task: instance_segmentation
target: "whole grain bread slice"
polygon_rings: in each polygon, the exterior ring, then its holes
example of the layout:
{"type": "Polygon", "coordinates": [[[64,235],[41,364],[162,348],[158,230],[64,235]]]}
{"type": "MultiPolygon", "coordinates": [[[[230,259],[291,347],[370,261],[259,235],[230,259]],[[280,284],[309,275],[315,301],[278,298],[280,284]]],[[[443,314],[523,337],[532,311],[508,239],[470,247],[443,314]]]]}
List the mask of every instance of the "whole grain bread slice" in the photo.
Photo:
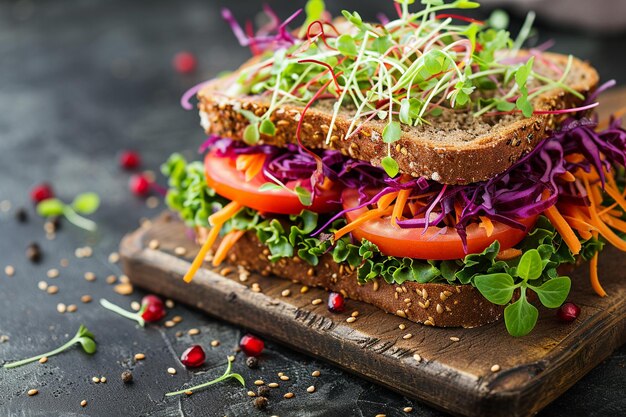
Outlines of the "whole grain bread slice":
{"type": "MultiPolygon", "coordinates": [[[[335,262],[330,254],[323,255],[318,265],[313,267],[296,256],[290,259],[284,258],[276,262],[270,262],[266,246],[261,243],[253,232],[246,232],[229,251],[229,259],[235,264],[263,275],[272,275],[308,286],[314,286],[341,293],[348,298],[371,304],[390,314],[394,314],[414,322],[437,327],[460,327],[471,328],[494,322],[502,316],[504,307],[490,303],[472,285],[454,285],[434,283],[421,284],[416,282],[406,282],[401,285],[389,284],[381,278],[361,285],[357,280],[356,271],[348,266],[335,262]]],[[[196,228],[197,239],[200,244],[204,242],[209,231],[205,228],[196,228]]],[[[213,250],[218,249],[221,239],[213,245],[213,250]]]]}
{"type": "MultiPolygon", "coordinates": [[[[394,144],[391,154],[398,164],[401,172],[415,177],[423,176],[445,184],[465,184],[489,179],[505,170],[550,134],[567,115],[534,115],[528,119],[519,114],[475,118],[471,113],[448,110],[438,117],[429,119],[432,125],[423,124],[416,127],[403,126],[402,138],[394,144]]],[[[310,148],[326,148],[339,150],[346,155],[379,166],[381,160],[387,153],[387,145],[382,140],[382,133],[386,121],[374,120],[365,123],[358,133],[345,140],[345,136],[355,111],[349,107],[342,109],[336,121],[330,143],[325,142],[331,121],[333,100],[319,100],[305,113],[301,135],[304,145],[310,148]]],[[[249,122],[238,110],[242,109],[261,115],[266,112],[269,102],[267,96],[231,96],[226,92],[247,64],[231,75],[208,82],[198,93],[201,123],[207,134],[215,134],[240,141],[249,122]]],[[[275,111],[270,117],[277,129],[274,136],[261,135],[260,143],[282,146],[296,142],[296,129],[303,110],[302,104],[286,104],[275,111]]],[[[574,58],[571,70],[564,82],[572,89],[586,95],[597,87],[599,76],[595,69],[585,62],[574,58]]],[[[571,108],[581,104],[581,99],[562,89],[556,88],[537,97],[533,103],[535,110],[554,110],[571,108]]],[[[553,67],[566,68],[568,56],[552,53],[543,53],[535,63],[534,70],[548,77],[558,78],[553,67]]]]}

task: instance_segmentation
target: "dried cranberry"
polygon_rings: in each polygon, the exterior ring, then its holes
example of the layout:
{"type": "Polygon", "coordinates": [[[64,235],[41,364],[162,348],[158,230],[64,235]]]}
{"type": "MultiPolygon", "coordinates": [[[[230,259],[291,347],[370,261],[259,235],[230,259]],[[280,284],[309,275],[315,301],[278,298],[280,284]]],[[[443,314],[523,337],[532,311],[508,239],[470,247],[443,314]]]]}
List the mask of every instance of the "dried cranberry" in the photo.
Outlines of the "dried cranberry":
{"type": "Polygon", "coordinates": [[[196,70],[197,66],[197,62],[196,58],[192,53],[185,51],[176,54],[173,60],[173,64],[174,68],[178,73],[183,74],[188,74],[192,73],[196,70]]]}
{"type": "Polygon", "coordinates": [[[131,176],[129,184],[130,190],[136,195],[141,197],[145,196],[149,193],[151,184],[146,176],[138,174],[131,176]]]}
{"type": "Polygon", "coordinates": [[[163,301],[158,297],[154,295],[147,295],[143,297],[141,305],[146,307],[145,308],[142,314],[142,318],[147,322],[156,322],[162,319],[166,314],[166,312],[163,301]]]}
{"type": "Polygon", "coordinates": [[[125,169],[130,170],[137,168],[141,163],[141,159],[138,153],[133,151],[125,151],[120,155],[119,162],[120,166],[125,169]]]}
{"type": "Polygon", "coordinates": [[[330,312],[336,313],[340,313],[344,311],[345,307],[345,301],[343,295],[339,293],[331,292],[328,298],[328,308],[330,312]]]}
{"type": "Polygon", "coordinates": [[[52,188],[49,184],[45,183],[41,183],[32,188],[30,193],[32,201],[37,204],[47,199],[53,198],[54,194],[52,188]]]}
{"type": "Polygon", "coordinates": [[[565,302],[557,311],[557,316],[561,321],[569,323],[575,320],[579,316],[581,309],[575,304],[571,302],[565,302]]]}
{"type": "Polygon", "coordinates": [[[187,367],[192,368],[201,366],[205,361],[206,357],[205,353],[203,349],[200,345],[193,345],[182,353],[181,358],[181,362],[187,367]]]}
{"type": "Polygon", "coordinates": [[[251,356],[255,357],[259,356],[262,352],[264,348],[264,342],[259,338],[255,336],[250,334],[245,334],[240,341],[240,347],[247,356],[251,356]]]}

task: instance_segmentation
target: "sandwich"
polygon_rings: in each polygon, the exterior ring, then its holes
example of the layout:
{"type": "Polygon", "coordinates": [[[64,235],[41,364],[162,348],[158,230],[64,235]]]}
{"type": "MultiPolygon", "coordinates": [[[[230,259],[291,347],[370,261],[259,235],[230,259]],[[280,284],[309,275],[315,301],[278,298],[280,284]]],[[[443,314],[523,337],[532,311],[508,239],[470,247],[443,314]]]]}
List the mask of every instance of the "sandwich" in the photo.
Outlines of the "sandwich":
{"type": "Polygon", "coordinates": [[[201,124],[208,137],[200,147],[201,161],[189,162],[180,154],[173,154],[161,169],[169,179],[168,204],[194,232],[200,249],[184,279],[189,282],[206,261],[216,269],[225,263],[245,277],[250,271],[317,287],[377,306],[386,312],[424,325],[446,327],[476,327],[504,318],[506,329],[513,337],[530,333],[538,318],[537,304],[556,309],[566,301],[572,281],[564,274],[584,261],[590,263],[590,290],[606,297],[597,273],[598,255],[607,243],[626,251],[626,133],[615,119],[602,126],[593,113],[599,93],[615,83],[600,85],[597,70],[575,57],[548,52],[542,47],[523,49],[532,24],[532,14],[514,39],[497,18],[481,21],[463,15],[463,10],[478,7],[473,1],[423,0],[421,10],[414,10],[410,0],[394,2],[398,16],[368,23],[355,11],[332,20],[319,0],[312,0],[283,22],[266,6],[269,23],[254,33],[242,29],[228,9],[222,12],[241,44],[250,48],[254,56],[235,71],[194,87],[182,97],[182,106],[191,110],[190,98],[197,97],[201,124]],[[293,31],[288,28],[299,17],[305,24],[293,31]]]}

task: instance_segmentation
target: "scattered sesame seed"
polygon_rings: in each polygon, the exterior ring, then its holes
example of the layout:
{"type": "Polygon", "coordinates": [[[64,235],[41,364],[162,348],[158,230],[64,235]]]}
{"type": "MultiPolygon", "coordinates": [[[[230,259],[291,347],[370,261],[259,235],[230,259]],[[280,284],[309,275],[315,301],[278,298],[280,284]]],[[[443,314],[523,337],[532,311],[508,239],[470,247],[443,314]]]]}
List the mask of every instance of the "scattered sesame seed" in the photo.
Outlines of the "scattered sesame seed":
{"type": "Polygon", "coordinates": [[[319,370],[316,370],[312,372],[312,376],[315,377],[319,377],[321,373],[319,370]]]}
{"type": "Polygon", "coordinates": [[[154,196],[151,196],[146,199],[146,206],[151,209],[157,208],[159,204],[159,200],[158,198],[154,196]]]}
{"type": "Polygon", "coordinates": [[[108,275],[105,280],[107,284],[111,285],[115,283],[117,281],[117,277],[114,275],[108,275]]]}
{"type": "Polygon", "coordinates": [[[60,274],[59,270],[55,268],[54,268],[47,270],[47,277],[50,278],[57,278],[60,274]]]}
{"type": "Polygon", "coordinates": [[[346,322],[351,323],[355,322],[357,319],[356,317],[352,316],[351,316],[346,319],[346,322]]]}
{"type": "Polygon", "coordinates": [[[38,284],[38,288],[43,291],[45,291],[48,287],[48,283],[44,281],[39,281],[38,284]]]}
{"type": "Polygon", "coordinates": [[[401,325],[400,323],[398,327],[400,330],[404,330],[406,329],[406,325],[403,323],[401,325]]]}
{"type": "Polygon", "coordinates": [[[397,310],[396,315],[398,315],[400,317],[405,318],[407,317],[405,312],[402,310],[397,310]]]}
{"type": "Polygon", "coordinates": [[[185,391],[185,394],[188,396],[190,396],[194,393],[191,391],[185,391]]]}
{"type": "Polygon", "coordinates": [[[315,391],[315,386],[311,385],[313,386],[309,386],[307,389],[307,392],[310,393],[316,392],[315,391]]]}
{"type": "Polygon", "coordinates": [[[115,285],[114,290],[117,293],[121,295],[130,295],[132,294],[134,289],[132,285],[128,283],[122,283],[115,285]]]}
{"type": "Polygon", "coordinates": [[[11,209],[12,205],[10,201],[8,200],[4,200],[0,202],[0,211],[5,212],[7,212],[11,209]]]}
{"type": "Polygon", "coordinates": [[[148,243],[149,248],[155,250],[159,248],[160,244],[158,240],[154,239],[153,239],[148,243]]]}
{"type": "Polygon", "coordinates": [[[92,381],[95,383],[100,383],[100,378],[98,377],[92,377],[92,381]]]}
{"type": "Polygon", "coordinates": [[[422,357],[417,353],[415,353],[413,356],[414,360],[419,363],[420,361],[421,363],[422,357]]]}
{"type": "Polygon", "coordinates": [[[92,272],[86,272],[84,275],[84,279],[90,282],[92,282],[96,280],[96,275],[92,272]]]}
{"type": "Polygon", "coordinates": [[[176,323],[179,323],[183,321],[183,317],[179,315],[177,315],[173,317],[172,320],[173,321],[176,323]]]}
{"type": "Polygon", "coordinates": [[[88,403],[87,402],[86,400],[82,400],[80,404],[82,407],[86,407],[88,403]]]}
{"type": "Polygon", "coordinates": [[[256,393],[252,391],[248,391],[247,394],[250,397],[256,397],[256,393]]]}
{"type": "Polygon", "coordinates": [[[258,386],[263,385],[264,385],[264,381],[262,380],[256,380],[255,379],[254,384],[258,386]]]}
{"type": "Polygon", "coordinates": [[[113,252],[109,254],[108,258],[108,262],[111,263],[115,264],[115,263],[119,262],[120,258],[120,256],[118,252],[113,252]]]}
{"type": "Polygon", "coordinates": [[[410,333],[408,333],[404,335],[403,338],[403,339],[407,340],[411,338],[412,338],[413,335],[410,333]]]}
{"type": "Polygon", "coordinates": [[[59,263],[61,267],[65,268],[69,266],[69,260],[66,258],[62,258],[59,263]]]}
{"type": "Polygon", "coordinates": [[[411,407],[404,407],[403,410],[405,413],[411,413],[413,410],[413,408],[411,407]]]}
{"type": "Polygon", "coordinates": [[[177,372],[175,368],[171,367],[170,366],[167,370],[168,373],[172,375],[175,375],[177,372]]]}
{"type": "Polygon", "coordinates": [[[287,399],[293,398],[295,394],[291,392],[289,392],[283,395],[284,398],[287,399]]]}
{"type": "Polygon", "coordinates": [[[268,387],[272,388],[276,388],[279,387],[279,384],[275,382],[271,382],[273,383],[269,383],[268,386],[268,387]]]}
{"type": "Polygon", "coordinates": [[[261,292],[261,289],[258,283],[253,283],[251,287],[251,290],[254,292],[261,292]]]}
{"type": "Polygon", "coordinates": [[[166,307],[170,309],[174,308],[175,306],[175,304],[173,300],[169,299],[168,298],[165,302],[166,307]]]}
{"type": "Polygon", "coordinates": [[[0,343],[4,343],[8,341],[10,340],[8,339],[10,339],[8,335],[0,335],[0,343]]]}
{"type": "Polygon", "coordinates": [[[191,336],[198,335],[200,332],[200,330],[196,328],[191,328],[193,329],[188,330],[188,334],[191,336]]]}
{"type": "Polygon", "coordinates": [[[82,295],[80,299],[82,303],[90,303],[92,301],[92,297],[89,295],[82,295]]]}
{"type": "Polygon", "coordinates": [[[141,308],[141,304],[137,301],[132,301],[130,304],[131,309],[135,311],[139,311],[141,308]]]}
{"type": "Polygon", "coordinates": [[[38,390],[36,389],[31,389],[27,392],[28,396],[33,396],[38,394],[38,390]]]}
{"type": "Polygon", "coordinates": [[[146,355],[142,353],[138,353],[134,355],[134,359],[138,361],[140,360],[144,360],[146,356],[144,356],[146,355]]]}
{"type": "Polygon", "coordinates": [[[324,300],[318,298],[311,301],[313,302],[310,302],[314,305],[318,305],[322,303],[323,301],[324,300]]]}
{"type": "Polygon", "coordinates": [[[15,268],[11,265],[7,265],[4,270],[4,271],[7,276],[12,277],[15,273],[15,268]]]}
{"type": "Polygon", "coordinates": [[[168,320],[164,322],[164,326],[168,328],[174,327],[176,324],[175,322],[171,320],[168,320]]]}
{"type": "Polygon", "coordinates": [[[48,294],[54,294],[58,293],[59,289],[56,285],[50,285],[52,286],[48,286],[46,290],[48,294]]]}
{"type": "Polygon", "coordinates": [[[284,372],[279,372],[276,374],[280,377],[284,375],[284,372]]]}
{"type": "Polygon", "coordinates": [[[354,317],[358,317],[359,315],[359,311],[355,311],[351,313],[351,316],[354,317]]]}
{"type": "Polygon", "coordinates": [[[378,414],[374,417],[386,417],[386,414],[378,414]]]}
{"type": "Polygon", "coordinates": [[[77,310],[77,305],[73,304],[71,304],[67,306],[67,311],[71,313],[76,312],[77,310]]]}
{"type": "Polygon", "coordinates": [[[181,331],[177,331],[175,334],[176,337],[179,338],[183,336],[183,332],[181,331]]]}
{"type": "Polygon", "coordinates": [[[48,358],[44,356],[45,357],[43,357],[39,359],[39,363],[42,364],[46,363],[48,360],[48,358]]]}
{"type": "Polygon", "coordinates": [[[495,372],[493,373],[500,371],[501,367],[499,366],[501,365],[495,364],[490,368],[491,372],[495,372]]]}
{"type": "Polygon", "coordinates": [[[67,306],[63,303],[58,303],[56,308],[58,312],[62,314],[66,312],[67,310],[67,306]]]}
{"type": "Polygon", "coordinates": [[[183,256],[187,253],[187,249],[183,247],[179,246],[174,249],[174,252],[176,255],[183,256]]]}
{"type": "Polygon", "coordinates": [[[100,379],[101,384],[102,383],[106,383],[107,380],[106,377],[102,376],[100,379]]]}
{"type": "Polygon", "coordinates": [[[219,340],[212,340],[210,343],[212,347],[216,347],[220,345],[220,344],[219,340]]]}
{"type": "Polygon", "coordinates": [[[290,378],[289,377],[285,375],[281,375],[280,378],[283,381],[288,381],[290,378]]]}
{"type": "Polygon", "coordinates": [[[231,355],[227,356],[228,361],[230,362],[234,362],[235,358],[235,356],[234,355],[231,355]]]}
{"type": "Polygon", "coordinates": [[[286,289],[282,291],[281,294],[283,297],[287,297],[290,296],[291,292],[289,289],[286,289]]]}
{"type": "Polygon", "coordinates": [[[454,342],[457,342],[461,340],[457,337],[453,337],[455,336],[449,338],[449,339],[454,342]]]}
{"type": "Polygon", "coordinates": [[[309,287],[305,285],[306,286],[302,286],[300,290],[300,293],[303,294],[307,293],[309,291],[309,287]]]}

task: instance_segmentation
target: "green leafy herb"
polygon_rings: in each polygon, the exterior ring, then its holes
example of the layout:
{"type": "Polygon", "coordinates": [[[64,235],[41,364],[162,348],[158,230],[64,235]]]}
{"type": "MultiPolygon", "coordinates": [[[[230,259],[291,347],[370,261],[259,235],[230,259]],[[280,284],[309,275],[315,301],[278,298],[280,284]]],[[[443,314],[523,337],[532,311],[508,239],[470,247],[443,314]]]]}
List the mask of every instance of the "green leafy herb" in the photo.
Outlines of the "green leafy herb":
{"type": "Polygon", "coordinates": [[[243,133],[243,138],[244,142],[250,145],[256,144],[259,140],[260,139],[259,126],[257,123],[250,123],[245,129],[243,133]]]}
{"type": "Polygon", "coordinates": [[[94,335],[83,325],[80,326],[73,338],[63,345],[58,348],[46,353],[15,362],[9,363],[4,365],[4,368],[13,368],[37,361],[44,357],[50,357],[58,354],[68,349],[78,342],[87,354],[92,354],[96,352],[97,348],[94,335]]]}
{"type": "Polygon", "coordinates": [[[189,392],[193,392],[211,385],[213,385],[231,378],[237,380],[245,388],[245,382],[243,378],[240,374],[231,372],[232,363],[229,359],[227,362],[227,367],[223,375],[210,381],[201,384],[177,391],[173,392],[166,393],[165,396],[174,396],[187,393],[189,392]]]}
{"type": "Polygon", "coordinates": [[[37,206],[37,213],[43,217],[50,217],[63,216],[69,221],[75,225],[88,231],[95,231],[97,227],[96,223],[80,215],[81,214],[88,215],[94,213],[98,208],[100,204],[100,197],[95,193],[89,192],[77,195],[72,203],[68,205],[56,198],[48,199],[41,201],[37,206]]]}
{"type": "Polygon", "coordinates": [[[276,127],[272,121],[268,119],[264,119],[261,123],[259,128],[259,132],[266,135],[270,136],[274,136],[276,131],[276,127]]]}
{"type": "Polygon", "coordinates": [[[381,161],[381,165],[387,174],[388,175],[393,178],[394,177],[399,173],[399,167],[397,162],[390,156],[385,156],[381,161]]]}
{"type": "Polygon", "coordinates": [[[531,304],[527,300],[525,293],[526,288],[521,289],[520,297],[517,301],[507,306],[504,311],[504,315],[505,325],[509,334],[515,337],[519,337],[524,336],[530,332],[534,327],[538,318],[538,310],[531,304]]]}
{"type": "Polygon", "coordinates": [[[385,127],[382,133],[384,143],[393,143],[401,139],[401,128],[399,122],[389,122],[385,127]]]}
{"type": "Polygon", "coordinates": [[[138,312],[131,312],[124,309],[112,303],[105,299],[100,299],[101,306],[124,317],[137,322],[141,327],[145,327],[145,321],[142,316],[145,310],[146,306],[144,304],[138,312]]]}
{"type": "Polygon", "coordinates": [[[297,186],[293,189],[298,197],[299,201],[305,206],[311,206],[313,195],[312,197],[312,192],[301,186],[297,186]]]}

